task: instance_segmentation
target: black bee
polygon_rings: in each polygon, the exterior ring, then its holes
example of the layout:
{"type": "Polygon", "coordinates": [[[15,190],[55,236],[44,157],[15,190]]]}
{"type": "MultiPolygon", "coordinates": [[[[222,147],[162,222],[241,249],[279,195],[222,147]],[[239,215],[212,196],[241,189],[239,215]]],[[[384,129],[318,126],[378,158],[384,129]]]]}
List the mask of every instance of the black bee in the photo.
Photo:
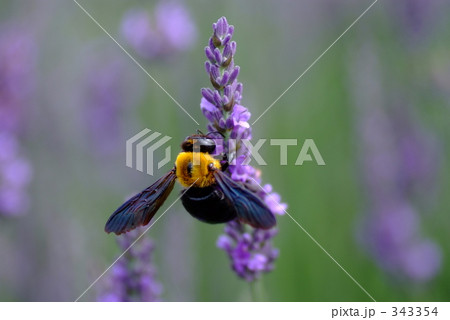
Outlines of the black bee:
{"type": "Polygon", "coordinates": [[[124,203],[111,215],[106,224],[105,229],[107,233],[113,232],[118,235],[129,231],[139,226],[147,225],[170,194],[177,179],[184,188],[181,199],[186,210],[194,217],[204,222],[213,224],[227,222],[236,218],[256,228],[269,229],[276,225],[275,216],[257,195],[243,184],[233,181],[225,172],[228,167],[228,162],[225,157],[220,161],[210,156],[216,149],[215,141],[206,135],[198,134],[187,137],[181,145],[182,151],[178,155],[173,169],[150,186],[124,203]]]}

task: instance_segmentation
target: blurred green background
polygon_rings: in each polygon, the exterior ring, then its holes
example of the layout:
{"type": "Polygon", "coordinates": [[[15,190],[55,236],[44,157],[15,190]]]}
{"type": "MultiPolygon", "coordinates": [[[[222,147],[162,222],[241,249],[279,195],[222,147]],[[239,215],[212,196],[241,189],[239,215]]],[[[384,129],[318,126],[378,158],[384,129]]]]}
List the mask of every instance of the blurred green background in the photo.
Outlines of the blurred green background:
{"type": "MultiPolygon", "coordinates": [[[[141,8],[151,14],[156,1],[79,1],[94,18],[133,55],[152,76],[202,125],[199,129],[158,86],[71,0],[3,1],[0,5],[0,26],[17,25],[31,33],[36,42],[33,98],[23,114],[25,125],[20,140],[33,169],[33,177],[29,188],[30,206],[26,213],[17,217],[0,217],[0,301],[73,301],[112,263],[119,252],[114,236],[103,232],[105,220],[127,196],[145,188],[157,179],[125,166],[125,140],[146,127],[172,137],[172,152],[178,151],[178,143],[198,129],[205,130],[207,122],[200,111],[201,88],[211,86],[204,68],[204,49],[212,32],[211,24],[224,15],[235,28],[234,39],[237,43],[236,64],[242,68],[238,80],[244,84],[243,101],[255,120],[372,2],[351,0],[289,1],[182,1],[196,26],[196,37],[188,49],[151,58],[142,57],[125,41],[120,31],[123,16],[131,8],[141,8]],[[108,82],[101,74],[108,61],[114,61],[121,70],[112,94],[119,106],[111,130],[115,134],[105,151],[90,131],[89,95],[95,83],[108,82]]],[[[450,297],[449,239],[450,175],[447,170],[450,153],[450,43],[449,24],[450,6],[443,1],[379,1],[253,126],[253,139],[266,138],[314,139],[327,165],[319,166],[312,162],[293,166],[301,146],[289,147],[288,166],[279,166],[279,149],[266,143],[261,152],[268,165],[262,168],[264,183],[270,183],[288,205],[288,212],[378,301],[448,301],[450,297]],[[358,123],[361,106],[387,108],[388,101],[399,101],[416,115],[417,122],[438,141],[439,157],[432,165],[437,171],[434,196],[424,205],[419,204],[421,234],[439,245],[441,252],[440,270],[430,280],[421,282],[403,281],[382,269],[358,238],[365,235],[360,226],[368,206],[359,152],[362,141],[358,123]],[[361,78],[379,88],[373,100],[361,78]],[[423,4],[417,11],[406,9],[414,2],[423,4]],[[366,67],[376,60],[375,68],[366,67]]],[[[178,202],[147,234],[154,240],[157,277],[164,287],[163,301],[245,301],[250,299],[249,285],[231,272],[227,255],[215,246],[217,238],[223,231],[223,225],[209,225],[193,220],[178,202]]],[[[279,216],[278,222],[279,233],[274,241],[281,252],[274,271],[262,277],[260,285],[267,301],[370,301],[368,296],[287,216],[279,216]]],[[[81,300],[94,301],[104,285],[107,275],[95,284],[81,300]]],[[[164,208],[178,197],[177,190],[169,198],[164,208]]],[[[170,164],[164,167],[158,176],[170,169],[170,164]]]]}

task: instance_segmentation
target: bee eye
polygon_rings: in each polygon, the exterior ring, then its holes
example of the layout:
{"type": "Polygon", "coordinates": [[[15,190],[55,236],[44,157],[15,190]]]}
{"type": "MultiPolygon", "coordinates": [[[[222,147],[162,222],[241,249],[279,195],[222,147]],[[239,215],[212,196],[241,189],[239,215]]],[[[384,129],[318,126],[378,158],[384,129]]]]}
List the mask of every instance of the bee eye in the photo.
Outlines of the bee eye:
{"type": "Polygon", "coordinates": [[[208,165],[208,169],[211,171],[215,170],[214,169],[214,164],[213,163],[209,163],[208,165]]]}

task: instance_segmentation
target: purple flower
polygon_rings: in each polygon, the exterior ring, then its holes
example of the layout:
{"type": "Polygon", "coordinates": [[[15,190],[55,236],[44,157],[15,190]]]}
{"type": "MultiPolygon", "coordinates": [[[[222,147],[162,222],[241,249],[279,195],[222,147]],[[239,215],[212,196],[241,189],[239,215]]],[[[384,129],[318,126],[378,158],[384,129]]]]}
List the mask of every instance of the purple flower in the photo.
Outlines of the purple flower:
{"type": "MultiPolygon", "coordinates": [[[[158,301],[162,291],[162,286],[159,282],[155,280],[156,270],[152,263],[153,245],[152,241],[148,238],[142,237],[139,241],[132,246],[116,263],[111,269],[109,278],[108,289],[98,297],[98,301],[109,302],[128,302],[133,301],[137,302],[146,301],[158,301]]],[[[137,238],[139,234],[137,230],[134,230],[118,237],[117,240],[121,251],[125,251],[137,238]]]]}
{"type": "Polygon", "coordinates": [[[398,152],[398,162],[400,163],[397,176],[398,182],[398,187],[403,190],[406,197],[416,197],[420,199],[433,198],[434,194],[436,190],[437,180],[440,164],[440,156],[437,139],[428,131],[423,127],[417,118],[407,106],[403,106],[395,108],[391,121],[395,136],[395,140],[398,152]]]}
{"type": "Polygon", "coordinates": [[[415,243],[404,251],[402,255],[403,267],[406,274],[409,278],[414,279],[420,282],[425,282],[433,279],[440,269],[442,262],[442,256],[441,249],[433,242],[427,239],[415,243]],[[427,263],[423,263],[423,261],[427,261],[427,263]]]}
{"type": "Polygon", "coordinates": [[[427,281],[433,278],[439,270],[441,265],[441,250],[431,241],[423,238],[420,234],[420,230],[419,217],[413,208],[406,203],[400,201],[374,210],[365,221],[365,228],[364,243],[368,246],[382,268],[392,274],[419,282],[427,281]]]}
{"type": "Polygon", "coordinates": [[[31,105],[34,82],[35,48],[31,34],[17,28],[11,28],[5,27],[0,34],[0,215],[7,216],[14,216],[22,214],[27,210],[29,205],[28,188],[32,174],[32,169],[30,163],[23,155],[21,150],[20,139],[25,127],[25,117],[31,105]]]}
{"type": "Polygon", "coordinates": [[[161,50],[162,52],[162,45],[161,40],[151,24],[150,18],[147,12],[141,10],[133,9],[124,15],[121,28],[122,35],[131,47],[140,55],[145,58],[152,58],[158,55],[161,50]]]}
{"type": "MultiPolygon", "coordinates": [[[[236,52],[236,44],[232,39],[234,27],[228,24],[226,17],[221,17],[213,26],[213,33],[205,50],[206,59],[205,69],[209,77],[213,88],[203,88],[200,106],[204,115],[208,120],[208,131],[213,132],[219,132],[224,135],[222,148],[230,161],[229,171],[232,179],[243,183],[249,188],[255,191],[271,210],[275,214],[284,214],[287,205],[281,202],[280,196],[272,191],[272,187],[266,184],[261,191],[261,172],[246,163],[251,151],[243,145],[242,140],[246,139],[250,140],[252,136],[251,128],[249,122],[251,114],[241,103],[243,86],[237,79],[240,69],[234,62],[234,56],[236,52]]],[[[278,255],[278,250],[272,247],[271,240],[277,233],[276,229],[266,230],[254,229],[235,220],[227,224],[225,228],[225,235],[221,235],[218,240],[217,246],[227,252],[231,262],[232,268],[238,276],[248,281],[253,281],[259,278],[261,273],[271,271],[275,260],[278,255]]]]}
{"type": "Polygon", "coordinates": [[[196,40],[197,34],[196,27],[188,10],[181,2],[175,1],[161,1],[156,6],[152,16],[147,12],[141,9],[135,9],[131,10],[125,14],[122,22],[121,31],[123,36],[130,46],[141,56],[148,59],[170,55],[176,52],[182,52],[188,50],[196,40]]]}
{"type": "Polygon", "coordinates": [[[184,51],[190,48],[196,40],[197,36],[197,32],[196,27],[188,10],[181,2],[173,1],[160,1],[155,9],[155,13],[157,30],[161,33],[161,37],[166,42],[168,46],[178,51],[184,51]]]}
{"type": "Polygon", "coordinates": [[[358,228],[358,239],[375,261],[384,271],[404,284],[423,283],[432,280],[441,269],[441,249],[424,234],[421,223],[428,216],[419,212],[428,209],[426,201],[417,206],[418,200],[426,199],[434,192],[440,161],[434,136],[422,126],[413,113],[414,107],[403,102],[404,97],[397,98],[395,104],[383,97],[383,89],[378,59],[371,45],[366,45],[356,52],[354,79],[351,83],[356,107],[359,145],[362,175],[362,184],[366,199],[365,213],[358,228]]]}
{"type": "Polygon", "coordinates": [[[272,192],[272,187],[270,184],[266,184],[263,188],[264,188],[264,193],[265,195],[269,194],[269,196],[264,196],[264,200],[266,204],[271,210],[274,214],[282,215],[286,214],[287,204],[283,203],[281,203],[281,197],[278,193],[272,192]]]}
{"type": "Polygon", "coordinates": [[[389,3],[392,7],[396,22],[399,23],[399,27],[408,38],[413,40],[419,38],[424,38],[424,35],[430,32],[433,26],[433,21],[439,13],[440,8],[444,3],[446,1],[410,0],[399,0],[389,3]]]}
{"type": "Polygon", "coordinates": [[[20,131],[23,126],[23,116],[31,104],[31,94],[34,88],[35,45],[33,38],[30,33],[23,30],[16,26],[0,26],[0,30],[4,30],[0,33],[0,130],[5,131],[16,132],[20,131]]]}
{"type": "Polygon", "coordinates": [[[361,127],[363,131],[361,135],[364,153],[363,160],[364,175],[368,201],[367,215],[364,219],[360,237],[362,242],[369,250],[379,265],[389,273],[398,277],[418,282],[423,282],[432,279],[438,272],[440,268],[441,256],[440,249],[433,243],[421,234],[420,225],[420,217],[413,204],[418,199],[417,195],[423,198],[429,195],[435,182],[435,170],[439,163],[434,146],[415,122],[411,121],[408,109],[402,109],[401,117],[390,116],[379,108],[372,108],[363,115],[361,127]],[[417,188],[421,193],[414,192],[417,188]]]}
{"type": "Polygon", "coordinates": [[[126,94],[126,75],[124,66],[121,59],[107,54],[102,54],[101,57],[95,57],[86,73],[84,92],[85,103],[84,122],[86,124],[88,136],[93,148],[100,154],[109,154],[117,150],[117,146],[121,137],[121,112],[131,104],[126,94]]]}
{"type": "Polygon", "coordinates": [[[232,268],[238,276],[248,281],[253,281],[259,278],[263,272],[270,272],[274,267],[274,260],[278,257],[279,253],[278,249],[272,247],[271,239],[277,234],[277,229],[266,230],[256,229],[246,230],[246,227],[237,220],[234,220],[226,225],[225,230],[225,234],[220,236],[217,241],[217,246],[228,254],[231,261],[232,268]]]}

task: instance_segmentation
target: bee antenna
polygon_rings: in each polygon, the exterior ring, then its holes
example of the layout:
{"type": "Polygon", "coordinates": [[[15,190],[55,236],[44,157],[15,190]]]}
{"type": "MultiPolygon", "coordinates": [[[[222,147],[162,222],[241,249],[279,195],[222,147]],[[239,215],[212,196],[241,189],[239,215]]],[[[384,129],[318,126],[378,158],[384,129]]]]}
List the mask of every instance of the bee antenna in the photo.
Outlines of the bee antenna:
{"type": "Polygon", "coordinates": [[[199,129],[197,129],[197,134],[199,134],[204,135],[202,131],[199,129]]]}

